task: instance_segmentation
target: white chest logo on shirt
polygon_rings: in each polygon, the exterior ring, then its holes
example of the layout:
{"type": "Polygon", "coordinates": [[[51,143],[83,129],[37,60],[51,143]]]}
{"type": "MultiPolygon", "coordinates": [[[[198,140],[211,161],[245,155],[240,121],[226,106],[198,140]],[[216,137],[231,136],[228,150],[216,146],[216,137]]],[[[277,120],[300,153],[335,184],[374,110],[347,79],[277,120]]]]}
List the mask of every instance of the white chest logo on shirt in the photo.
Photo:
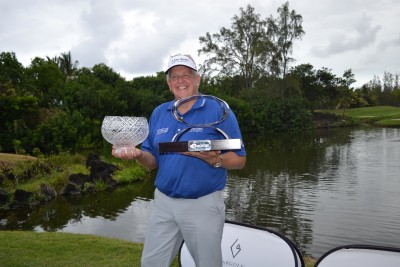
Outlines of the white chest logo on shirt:
{"type": "Polygon", "coordinates": [[[157,135],[162,134],[164,134],[168,132],[168,128],[161,128],[157,130],[157,135]]]}

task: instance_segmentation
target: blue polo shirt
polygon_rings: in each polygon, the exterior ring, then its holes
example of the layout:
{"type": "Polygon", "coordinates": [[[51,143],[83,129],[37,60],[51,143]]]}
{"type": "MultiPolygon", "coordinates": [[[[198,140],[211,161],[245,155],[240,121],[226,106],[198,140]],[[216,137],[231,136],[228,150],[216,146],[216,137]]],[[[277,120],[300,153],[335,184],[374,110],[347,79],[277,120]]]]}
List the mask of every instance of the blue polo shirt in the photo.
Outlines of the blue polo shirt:
{"type": "MultiPolygon", "coordinates": [[[[189,127],[186,124],[175,119],[172,114],[173,105],[175,101],[171,101],[160,105],[153,112],[149,121],[149,135],[142,145],[142,150],[150,152],[155,158],[158,164],[158,170],[154,185],[162,192],[170,197],[179,198],[198,198],[224,188],[227,180],[227,170],[224,168],[214,168],[202,160],[198,158],[188,156],[177,153],[159,153],[157,145],[161,142],[171,142],[174,136],[181,131],[189,127]]],[[[199,98],[195,103],[191,109],[183,115],[185,121],[194,124],[204,124],[217,121],[222,117],[222,110],[220,105],[216,101],[205,98],[199,98]]],[[[211,140],[224,139],[223,135],[214,129],[209,127],[195,127],[181,135],[179,141],[200,140],[211,140]]],[[[216,125],[233,139],[238,138],[242,140],[241,133],[235,116],[231,109],[229,116],[222,122],[216,125]]],[[[245,156],[246,152],[243,144],[240,150],[232,150],[240,156],[245,156]]]]}

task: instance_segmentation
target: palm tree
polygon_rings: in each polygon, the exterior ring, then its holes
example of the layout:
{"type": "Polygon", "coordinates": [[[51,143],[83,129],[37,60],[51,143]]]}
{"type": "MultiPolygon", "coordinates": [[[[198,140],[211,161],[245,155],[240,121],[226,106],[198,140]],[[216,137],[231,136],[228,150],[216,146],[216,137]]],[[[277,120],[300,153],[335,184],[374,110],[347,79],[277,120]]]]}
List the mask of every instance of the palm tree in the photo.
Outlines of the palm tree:
{"type": "Polygon", "coordinates": [[[68,53],[62,53],[60,57],[56,56],[52,58],[47,57],[47,61],[55,63],[58,67],[67,80],[72,79],[77,69],[79,63],[76,59],[72,64],[72,58],[70,50],[68,53]]]}

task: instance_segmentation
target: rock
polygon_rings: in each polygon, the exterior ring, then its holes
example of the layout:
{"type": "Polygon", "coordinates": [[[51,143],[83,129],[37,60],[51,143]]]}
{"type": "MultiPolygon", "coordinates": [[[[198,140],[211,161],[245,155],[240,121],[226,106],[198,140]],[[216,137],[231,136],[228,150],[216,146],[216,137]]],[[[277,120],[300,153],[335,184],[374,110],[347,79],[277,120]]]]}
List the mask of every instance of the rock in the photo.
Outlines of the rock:
{"type": "Polygon", "coordinates": [[[90,162],[90,180],[92,181],[101,180],[107,183],[111,178],[113,173],[118,169],[115,165],[107,163],[103,161],[99,160],[95,160],[90,162]]]}
{"type": "Polygon", "coordinates": [[[94,154],[90,154],[87,159],[86,164],[87,167],[90,168],[90,180],[95,183],[97,181],[101,180],[111,188],[115,188],[117,184],[116,180],[113,179],[112,176],[117,169],[116,165],[110,164],[100,160],[99,156],[94,154]]]}
{"type": "Polygon", "coordinates": [[[112,178],[113,173],[117,170],[116,166],[100,160],[99,156],[95,154],[89,154],[86,161],[86,167],[90,169],[90,175],[80,173],[76,174],[69,175],[69,182],[62,192],[63,195],[79,195],[84,191],[88,192],[92,192],[96,191],[96,182],[101,181],[105,183],[110,189],[114,189],[117,185],[117,181],[112,178]]]}
{"type": "Polygon", "coordinates": [[[80,173],[76,173],[78,174],[71,174],[68,179],[68,183],[66,187],[64,189],[62,193],[64,195],[80,195],[84,189],[86,183],[89,183],[89,187],[93,186],[92,185],[92,181],[91,183],[90,178],[88,175],[80,173]]]}
{"type": "Polygon", "coordinates": [[[99,155],[92,153],[87,156],[86,165],[87,168],[90,168],[92,162],[95,161],[100,161],[100,159],[99,155]]]}
{"type": "Polygon", "coordinates": [[[0,205],[2,205],[8,203],[8,202],[10,198],[9,193],[2,189],[0,189],[0,205]]]}
{"type": "Polygon", "coordinates": [[[81,193],[81,189],[77,187],[77,185],[76,184],[68,183],[66,187],[64,189],[62,193],[64,195],[80,195],[81,193]]]}
{"type": "Polygon", "coordinates": [[[55,199],[57,195],[57,193],[55,189],[49,185],[45,184],[41,184],[40,187],[40,191],[43,197],[44,197],[44,201],[49,201],[55,199]]]}
{"type": "Polygon", "coordinates": [[[80,189],[84,189],[83,188],[85,184],[86,183],[90,182],[90,177],[88,175],[80,173],[76,174],[71,174],[68,179],[70,183],[77,185],[80,189]]]}
{"type": "Polygon", "coordinates": [[[14,193],[14,202],[13,200],[12,207],[14,208],[18,208],[23,207],[29,205],[29,201],[31,197],[33,194],[34,193],[30,192],[20,189],[17,189],[14,193]]]}

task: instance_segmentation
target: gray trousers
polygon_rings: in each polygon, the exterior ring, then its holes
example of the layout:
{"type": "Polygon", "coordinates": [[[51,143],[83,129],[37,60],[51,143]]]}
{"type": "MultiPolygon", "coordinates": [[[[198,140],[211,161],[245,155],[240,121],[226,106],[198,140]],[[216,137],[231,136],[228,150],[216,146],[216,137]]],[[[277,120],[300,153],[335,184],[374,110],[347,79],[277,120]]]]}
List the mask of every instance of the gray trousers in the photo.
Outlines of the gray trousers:
{"type": "Polygon", "coordinates": [[[150,216],[147,231],[146,230],[145,240],[141,263],[141,267],[169,267],[178,252],[183,239],[184,240],[196,264],[196,267],[222,267],[222,261],[221,242],[225,217],[225,206],[221,191],[215,192],[197,199],[191,199],[171,198],[165,195],[156,189],[154,197],[154,206],[150,216]]]}

